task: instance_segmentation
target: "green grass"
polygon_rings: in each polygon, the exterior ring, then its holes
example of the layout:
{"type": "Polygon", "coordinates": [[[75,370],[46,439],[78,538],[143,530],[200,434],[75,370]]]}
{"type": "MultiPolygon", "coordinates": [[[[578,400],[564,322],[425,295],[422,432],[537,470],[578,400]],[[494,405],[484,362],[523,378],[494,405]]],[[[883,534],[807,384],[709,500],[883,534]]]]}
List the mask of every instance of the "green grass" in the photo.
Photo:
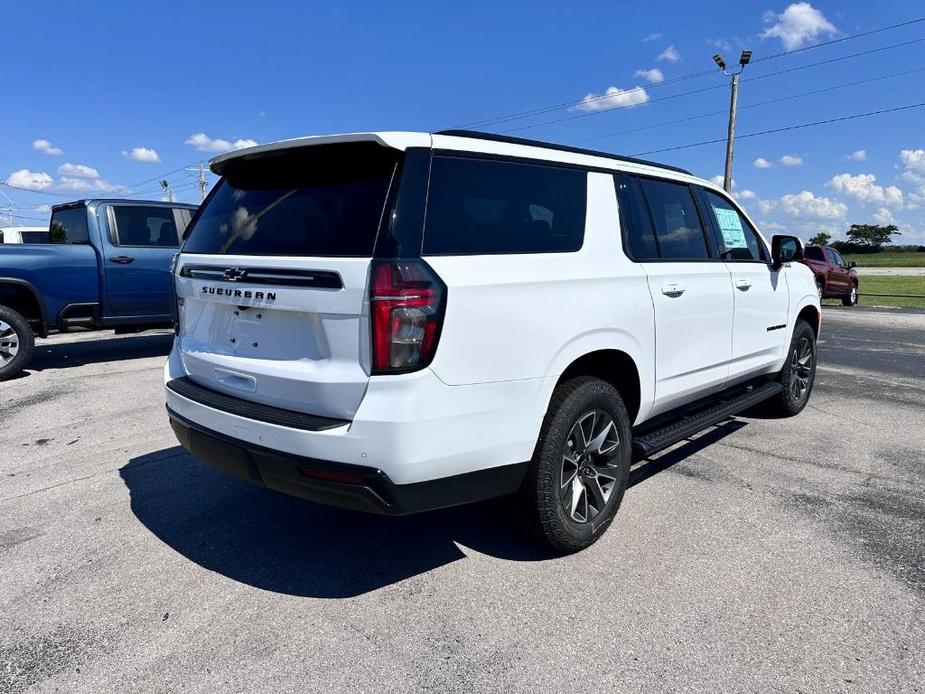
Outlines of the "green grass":
{"type": "Polygon", "coordinates": [[[897,252],[883,251],[879,253],[863,254],[849,254],[843,256],[847,261],[855,261],[859,267],[925,267],[925,253],[921,252],[897,252]]]}
{"type": "MultiPolygon", "coordinates": [[[[925,277],[905,276],[860,276],[859,281],[859,304],[865,306],[879,306],[925,308],[925,299],[918,299],[884,296],[867,296],[866,293],[887,294],[916,294],[925,296],[925,277]]],[[[825,299],[824,304],[840,304],[840,300],[825,299]]]]}

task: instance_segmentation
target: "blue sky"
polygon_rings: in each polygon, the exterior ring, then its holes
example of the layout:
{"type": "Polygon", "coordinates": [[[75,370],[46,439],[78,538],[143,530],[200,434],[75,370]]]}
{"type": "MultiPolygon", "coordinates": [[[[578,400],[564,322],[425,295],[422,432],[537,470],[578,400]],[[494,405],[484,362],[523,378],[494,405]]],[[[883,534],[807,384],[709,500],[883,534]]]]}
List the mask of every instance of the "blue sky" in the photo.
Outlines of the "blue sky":
{"type": "MultiPolygon", "coordinates": [[[[765,57],[925,16],[925,7],[907,1],[815,0],[811,3],[583,2],[355,3],[211,2],[46,2],[3,0],[0,5],[4,29],[3,107],[0,111],[0,180],[41,192],[31,193],[0,185],[0,207],[14,204],[21,225],[46,221],[48,204],[106,193],[160,199],[158,178],[167,177],[180,200],[199,201],[194,174],[184,169],[227,148],[307,134],[384,129],[436,130],[564,104],[564,108],[481,126],[487,130],[632,154],[725,137],[728,88],[710,58],[717,50],[734,63],[742,47],[754,50],[754,62],[743,74],[738,125],[739,134],[925,102],[925,22],[777,58],[765,57]],[[816,66],[812,64],[918,39],[923,41],[816,66]],[[710,113],[714,115],[658,127],[648,126],[710,113]],[[708,74],[676,82],[671,80],[704,71],[708,74]]],[[[737,140],[734,176],[737,194],[767,234],[786,230],[806,236],[823,229],[842,237],[849,223],[895,222],[904,234],[896,241],[925,243],[925,107],[833,124],[737,140]]],[[[709,178],[722,172],[724,143],[648,155],[709,178]]]]}

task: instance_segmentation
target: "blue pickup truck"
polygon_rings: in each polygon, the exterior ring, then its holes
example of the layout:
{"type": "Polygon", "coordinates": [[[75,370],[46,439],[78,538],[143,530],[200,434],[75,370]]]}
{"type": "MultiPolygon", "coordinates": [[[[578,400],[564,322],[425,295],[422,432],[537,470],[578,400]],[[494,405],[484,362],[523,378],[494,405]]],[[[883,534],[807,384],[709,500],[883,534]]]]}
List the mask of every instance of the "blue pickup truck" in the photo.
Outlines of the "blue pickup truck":
{"type": "Polygon", "coordinates": [[[50,332],[74,329],[114,329],[127,332],[170,325],[172,313],[170,271],[171,262],[196,206],[178,203],[98,199],[53,206],[49,228],[49,244],[0,245],[0,380],[8,379],[25,369],[31,355],[35,336],[46,337],[50,332]]]}

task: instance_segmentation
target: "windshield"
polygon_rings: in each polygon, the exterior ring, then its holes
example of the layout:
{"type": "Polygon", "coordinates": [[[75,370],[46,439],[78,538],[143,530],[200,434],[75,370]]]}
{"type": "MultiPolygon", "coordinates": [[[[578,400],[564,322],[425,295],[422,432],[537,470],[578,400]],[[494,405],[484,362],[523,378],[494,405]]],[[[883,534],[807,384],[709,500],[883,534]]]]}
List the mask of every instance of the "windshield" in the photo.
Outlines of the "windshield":
{"type": "Polygon", "coordinates": [[[227,171],[191,228],[182,250],[186,253],[220,254],[325,256],[371,256],[390,185],[400,152],[365,142],[317,146],[271,153],[252,160],[229,162],[227,171]]]}

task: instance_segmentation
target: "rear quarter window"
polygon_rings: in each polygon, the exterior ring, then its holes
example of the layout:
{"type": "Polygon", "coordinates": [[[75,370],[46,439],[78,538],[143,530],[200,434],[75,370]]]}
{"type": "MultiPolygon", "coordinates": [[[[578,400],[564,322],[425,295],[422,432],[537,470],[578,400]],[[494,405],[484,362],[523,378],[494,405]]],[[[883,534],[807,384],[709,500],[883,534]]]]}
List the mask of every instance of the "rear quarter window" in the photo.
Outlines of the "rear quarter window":
{"type": "Polygon", "coordinates": [[[429,255],[512,254],[566,252],[580,250],[583,241],[587,192],[587,173],[582,170],[542,164],[502,161],[441,155],[434,157],[431,169],[422,253],[429,255]]]}
{"type": "Polygon", "coordinates": [[[54,211],[50,220],[49,243],[72,244],[84,244],[89,243],[89,234],[86,208],[81,206],[66,208],[54,211]]]}

